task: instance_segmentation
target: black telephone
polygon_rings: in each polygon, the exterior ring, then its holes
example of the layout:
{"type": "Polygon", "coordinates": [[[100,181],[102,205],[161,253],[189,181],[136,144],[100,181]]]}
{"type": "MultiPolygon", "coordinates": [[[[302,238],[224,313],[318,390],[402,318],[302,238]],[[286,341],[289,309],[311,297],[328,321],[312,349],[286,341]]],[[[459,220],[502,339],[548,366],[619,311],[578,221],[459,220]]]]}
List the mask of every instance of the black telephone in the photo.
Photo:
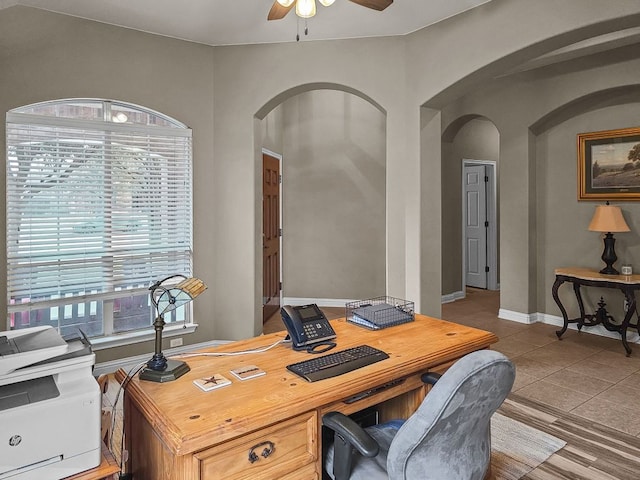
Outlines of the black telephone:
{"type": "Polygon", "coordinates": [[[294,306],[286,305],[281,308],[281,313],[283,321],[291,338],[293,350],[305,350],[310,353],[322,353],[336,346],[335,342],[329,342],[329,340],[336,338],[336,334],[326,317],[316,304],[308,304],[310,305],[294,306]],[[320,346],[326,346],[327,348],[319,350],[320,346]]]}

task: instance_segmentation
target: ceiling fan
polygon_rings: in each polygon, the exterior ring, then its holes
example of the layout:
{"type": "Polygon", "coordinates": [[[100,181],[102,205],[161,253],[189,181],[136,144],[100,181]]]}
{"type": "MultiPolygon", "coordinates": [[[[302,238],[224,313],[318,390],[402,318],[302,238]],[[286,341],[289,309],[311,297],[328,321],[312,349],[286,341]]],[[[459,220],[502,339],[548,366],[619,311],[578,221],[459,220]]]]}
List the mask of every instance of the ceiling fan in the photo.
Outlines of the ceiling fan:
{"type": "MultiPolygon", "coordinates": [[[[268,14],[268,20],[276,20],[284,18],[295,5],[296,13],[299,17],[305,18],[309,18],[314,16],[316,12],[316,5],[315,0],[275,0],[268,14]]],[[[384,10],[393,3],[393,0],[349,0],[352,2],[365,7],[379,11],[384,10]]],[[[334,0],[319,0],[323,6],[329,6],[334,3],[334,0]]]]}

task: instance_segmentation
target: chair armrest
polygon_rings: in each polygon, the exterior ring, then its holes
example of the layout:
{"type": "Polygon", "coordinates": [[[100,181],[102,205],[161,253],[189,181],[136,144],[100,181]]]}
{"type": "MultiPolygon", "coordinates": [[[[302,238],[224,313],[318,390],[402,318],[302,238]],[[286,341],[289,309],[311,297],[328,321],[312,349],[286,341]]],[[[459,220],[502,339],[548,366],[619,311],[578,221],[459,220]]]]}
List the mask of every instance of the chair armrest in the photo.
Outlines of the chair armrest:
{"type": "Polygon", "coordinates": [[[366,457],[375,457],[379,451],[379,446],[375,440],[361,427],[349,417],[341,413],[335,412],[329,412],[323,416],[322,421],[323,425],[334,431],[333,476],[335,480],[347,480],[351,475],[351,470],[354,452],[354,448],[362,455],[366,457]]]}
{"type": "Polygon", "coordinates": [[[339,412],[329,412],[323,416],[322,421],[323,425],[329,428],[339,435],[344,440],[358,450],[360,454],[366,457],[373,457],[377,455],[379,450],[379,446],[375,440],[359,425],[347,416],[339,412]]]}
{"type": "Polygon", "coordinates": [[[438,373],[433,372],[429,372],[422,375],[421,379],[423,383],[431,385],[435,385],[442,375],[438,373]]]}

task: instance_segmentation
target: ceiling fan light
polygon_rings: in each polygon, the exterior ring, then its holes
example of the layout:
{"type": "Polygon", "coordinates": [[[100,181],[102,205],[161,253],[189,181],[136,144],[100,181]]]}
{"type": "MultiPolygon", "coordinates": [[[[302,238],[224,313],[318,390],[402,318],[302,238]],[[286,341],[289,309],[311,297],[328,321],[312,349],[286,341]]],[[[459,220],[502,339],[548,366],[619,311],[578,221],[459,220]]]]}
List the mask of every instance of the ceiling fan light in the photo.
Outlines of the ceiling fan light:
{"type": "Polygon", "coordinates": [[[277,0],[278,3],[282,6],[286,8],[287,8],[292,5],[292,3],[296,0],[277,0]]]}
{"type": "Polygon", "coordinates": [[[316,7],[315,0],[297,0],[296,5],[296,13],[299,17],[304,18],[309,18],[313,17],[316,13],[316,7]]]}
{"type": "Polygon", "coordinates": [[[319,1],[323,6],[327,7],[333,4],[335,0],[319,0],[319,1]]]}

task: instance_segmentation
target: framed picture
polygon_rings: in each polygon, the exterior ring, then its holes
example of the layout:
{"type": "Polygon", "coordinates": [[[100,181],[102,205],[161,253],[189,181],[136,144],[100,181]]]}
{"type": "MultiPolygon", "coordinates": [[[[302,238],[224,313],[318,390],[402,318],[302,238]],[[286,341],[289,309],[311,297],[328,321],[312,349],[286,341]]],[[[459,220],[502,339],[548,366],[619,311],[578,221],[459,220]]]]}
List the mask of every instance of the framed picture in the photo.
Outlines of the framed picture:
{"type": "Polygon", "coordinates": [[[578,158],[578,168],[579,200],[612,200],[631,201],[640,200],[640,127],[578,134],[577,138],[578,158]]]}

